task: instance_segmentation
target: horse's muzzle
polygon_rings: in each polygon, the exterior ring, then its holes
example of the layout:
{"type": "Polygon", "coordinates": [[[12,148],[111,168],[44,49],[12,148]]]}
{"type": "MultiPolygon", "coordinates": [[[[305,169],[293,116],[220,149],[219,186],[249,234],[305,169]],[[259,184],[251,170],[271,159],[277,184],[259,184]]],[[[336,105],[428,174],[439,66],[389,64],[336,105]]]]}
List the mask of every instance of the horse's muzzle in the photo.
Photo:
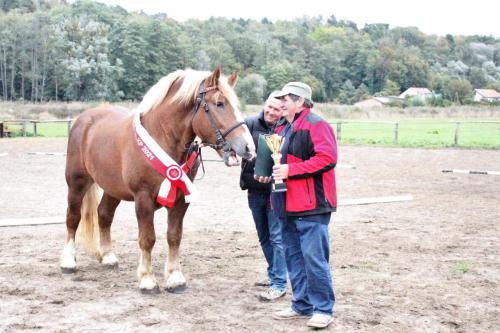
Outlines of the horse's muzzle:
{"type": "Polygon", "coordinates": [[[224,151],[223,158],[226,165],[229,166],[239,165],[238,156],[244,159],[250,160],[254,159],[256,155],[255,152],[255,147],[252,142],[250,146],[243,137],[236,137],[228,142],[230,146],[230,150],[224,151]]]}

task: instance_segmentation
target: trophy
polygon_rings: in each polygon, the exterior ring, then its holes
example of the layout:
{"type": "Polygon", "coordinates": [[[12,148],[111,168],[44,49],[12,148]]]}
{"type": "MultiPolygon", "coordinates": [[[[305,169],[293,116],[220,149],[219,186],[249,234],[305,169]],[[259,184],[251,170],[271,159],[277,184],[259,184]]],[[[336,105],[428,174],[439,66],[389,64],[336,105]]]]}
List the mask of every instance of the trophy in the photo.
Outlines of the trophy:
{"type": "MultiPolygon", "coordinates": [[[[277,134],[273,134],[271,135],[265,135],[264,138],[267,145],[271,152],[271,157],[273,161],[275,166],[279,166],[282,155],[281,154],[281,149],[284,143],[284,137],[277,134]]],[[[281,180],[273,179],[272,192],[283,192],[287,191],[286,183],[281,180]]]]}

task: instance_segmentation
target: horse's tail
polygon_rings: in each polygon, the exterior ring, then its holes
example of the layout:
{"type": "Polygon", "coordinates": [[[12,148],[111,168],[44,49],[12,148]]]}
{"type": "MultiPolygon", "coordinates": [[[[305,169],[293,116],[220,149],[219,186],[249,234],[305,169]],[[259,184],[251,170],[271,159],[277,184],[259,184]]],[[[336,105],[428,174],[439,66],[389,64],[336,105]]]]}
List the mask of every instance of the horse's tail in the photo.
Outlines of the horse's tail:
{"type": "Polygon", "coordinates": [[[84,248],[87,253],[94,256],[99,260],[101,259],[101,255],[99,247],[99,230],[97,209],[99,200],[99,188],[97,184],[93,183],[86,193],[84,197],[81,209],[81,218],[78,230],[80,238],[83,242],[84,248]]]}

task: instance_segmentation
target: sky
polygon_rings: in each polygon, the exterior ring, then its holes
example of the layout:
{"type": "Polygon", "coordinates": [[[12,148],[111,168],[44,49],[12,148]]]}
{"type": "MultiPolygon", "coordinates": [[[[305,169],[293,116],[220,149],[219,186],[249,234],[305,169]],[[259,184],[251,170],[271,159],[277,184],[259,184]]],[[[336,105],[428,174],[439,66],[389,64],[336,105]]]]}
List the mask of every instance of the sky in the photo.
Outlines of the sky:
{"type": "Polygon", "coordinates": [[[170,17],[181,22],[191,18],[206,19],[212,16],[219,17],[253,19],[260,20],[265,17],[272,21],[281,20],[289,20],[304,16],[317,16],[321,15],[326,18],[333,14],[338,20],[342,19],[354,21],[360,29],[367,23],[389,23],[391,28],[398,26],[417,26],[423,33],[442,35],[450,34],[455,35],[472,35],[476,34],[500,37],[500,0],[481,0],[469,1],[447,0],[416,0],[412,1],[402,0],[363,0],[266,0],[248,0],[244,1],[234,0],[173,0],[97,0],[107,4],[119,5],[130,11],[137,11],[142,10],[148,14],[165,13],[170,17]]]}

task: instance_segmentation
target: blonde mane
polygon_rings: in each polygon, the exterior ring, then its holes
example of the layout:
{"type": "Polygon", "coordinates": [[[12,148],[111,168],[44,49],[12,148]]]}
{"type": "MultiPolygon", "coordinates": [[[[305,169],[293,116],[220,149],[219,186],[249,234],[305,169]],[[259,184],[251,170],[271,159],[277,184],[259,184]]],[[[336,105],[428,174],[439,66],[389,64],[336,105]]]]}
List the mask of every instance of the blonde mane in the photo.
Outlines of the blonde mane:
{"type": "MultiPolygon", "coordinates": [[[[181,87],[172,98],[172,102],[187,105],[197,97],[199,87],[203,80],[209,77],[213,73],[205,71],[197,71],[190,69],[184,70],[177,70],[160,79],[155,85],[150,88],[139,105],[135,110],[136,112],[144,114],[155,108],[161,104],[165,98],[174,82],[179,79],[183,80],[181,87]]],[[[238,112],[238,99],[233,89],[228,85],[226,77],[221,76],[219,80],[218,89],[228,100],[235,111],[238,112]]]]}

